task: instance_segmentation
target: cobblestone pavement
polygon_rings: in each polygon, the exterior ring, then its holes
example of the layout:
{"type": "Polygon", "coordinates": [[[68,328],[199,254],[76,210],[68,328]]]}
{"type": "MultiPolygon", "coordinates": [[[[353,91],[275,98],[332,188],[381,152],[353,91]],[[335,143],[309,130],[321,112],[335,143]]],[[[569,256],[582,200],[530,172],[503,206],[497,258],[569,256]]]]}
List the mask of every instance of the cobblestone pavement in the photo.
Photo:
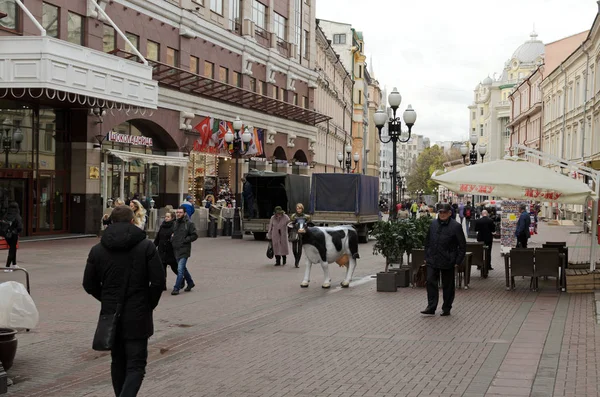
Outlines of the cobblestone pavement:
{"type": "MultiPolygon", "coordinates": [[[[156,334],[151,338],[149,364],[140,396],[180,395],[199,396],[576,396],[597,396],[600,373],[600,330],[595,321],[593,294],[573,295],[554,291],[554,280],[540,281],[540,292],[529,292],[529,281],[517,279],[517,291],[504,291],[503,261],[495,245],[494,269],[484,281],[474,267],[470,290],[458,290],[451,317],[422,317],[419,313],[426,305],[425,289],[402,288],[396,293],[379,293],[371,276],[384,267],[384,258],[371,255],[371,244],[360,246],[362,256],[350,289],[321,290],[322,270],[313,266],[310,289],[299,288],[304,270],[291,266],[275,267],[265,258],[266,245],[247,238],[240,242],[226,238],[200,239],[195,243],[190,268],[197,286],[194,291],[176,296],[164,295],[155,314],[156,334]]],[[[39,328],[20,335],[16,362],[8,374],[16,383],[8,389],[10,396],[111,396],[108,355],[90,350],[99,305],[82,291],[81,280],[87,252],[96,239],[25,243],[19,253],[20,264],[31,272],[33,297],[41,314],[39,328]]],[[[531,243],[562,240],[574,228],[542,225],[531,243]]],[[[332,265],[334,287],[342,280],[344,270],[332,265]]],[[[1,281],[21,274],[0,273],[1,281]]],[[[168,275],[170,286],[174,280],[172,273],[168,275]]]]}

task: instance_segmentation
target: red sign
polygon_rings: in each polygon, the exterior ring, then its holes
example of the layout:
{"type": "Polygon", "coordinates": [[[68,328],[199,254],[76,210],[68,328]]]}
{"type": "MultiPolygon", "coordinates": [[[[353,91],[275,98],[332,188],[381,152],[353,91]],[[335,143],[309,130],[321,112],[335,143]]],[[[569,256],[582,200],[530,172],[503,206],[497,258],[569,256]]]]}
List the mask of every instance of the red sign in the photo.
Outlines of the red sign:
{"type": "Polygon", "coordinates": [[[494,186],[484,185],[465,184],[461,184],[459,189],[461,192],[474,193],[478,193],[489,194],[493,192],[495,188],[494,186]]]}
{"type": "Polygon", "coordinates": [[[563,194],[555,191],[542,191],[537,189],[529,188],[530,189],[525,189],[524,194],[524,196],[537,199],[538,198],[545,199],[551,201],[555,201],[561,197],[562,195],[563,194]]]}

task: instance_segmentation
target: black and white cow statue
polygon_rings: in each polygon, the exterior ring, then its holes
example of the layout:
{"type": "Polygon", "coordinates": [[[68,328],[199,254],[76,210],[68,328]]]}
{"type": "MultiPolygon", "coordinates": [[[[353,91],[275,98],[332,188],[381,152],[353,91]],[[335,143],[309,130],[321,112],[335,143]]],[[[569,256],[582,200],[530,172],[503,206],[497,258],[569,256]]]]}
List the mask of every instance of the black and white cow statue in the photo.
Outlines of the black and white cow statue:
{"type": "Polygon", "coordinates": [[[358,246],[358,236],[356,230],[351,226],[323,227],[316,227],[308,225],[305,218],[298,218],[291,222],[288,227],[296,229],[302,240],[303,253],[306,259],[306,268],[304,278],[301,284],[301,288],[307,288],[309,284],[311,268],[312,264],[321,264],[324,274],[324,280],[321,288],[330,288],[331,284],[331,280],[329,272],[329,264],[336,262],[341,266],[347,266],[345,278],[341,283],[342,288],[348,288],[357,263],[356,260],[359,259],[358,246]]]}

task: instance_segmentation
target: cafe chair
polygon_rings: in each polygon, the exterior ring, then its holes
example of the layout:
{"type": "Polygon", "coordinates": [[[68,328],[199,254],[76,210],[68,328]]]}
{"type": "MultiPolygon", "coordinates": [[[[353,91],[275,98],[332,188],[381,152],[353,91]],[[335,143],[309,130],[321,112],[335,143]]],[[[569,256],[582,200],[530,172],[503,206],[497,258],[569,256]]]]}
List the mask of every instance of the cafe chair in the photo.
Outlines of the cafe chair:
{"type": "Polygon", "coordinates": [[[535,280],[534,256],[535,256],[534,248],[513,248],[510,252],[510,268],[511,288],[515,291],[515,276],[530,277],[530,289],[536,291],[535,280]]]}
{"type": "Polygon", "coordinates": [[[539,277],[556,277],[556,286],[557,290],[560,290],[560,271],[562,258],[557,246],[553,248],[539,248],[535,249],[535,288],[538,289],[539,277]]]}
{"type": "Polygon", "coordinates": [[[413,289],[416,285],[416,278],[419,272],[420,268],[424,265],[425,259],[425,249],[413,249],[411,252],[411,260],[409,268],[409,276],[413,289]]]}

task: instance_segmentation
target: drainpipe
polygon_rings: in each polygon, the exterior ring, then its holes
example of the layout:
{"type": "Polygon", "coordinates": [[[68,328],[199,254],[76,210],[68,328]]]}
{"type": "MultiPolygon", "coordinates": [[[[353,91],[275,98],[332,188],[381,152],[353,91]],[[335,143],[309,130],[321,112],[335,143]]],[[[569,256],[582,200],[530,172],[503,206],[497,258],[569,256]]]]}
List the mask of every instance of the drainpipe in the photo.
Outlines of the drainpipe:
{"type": "MultiPolygon", "coordinates": [[[[560,157],[564,159],[565,153],[565,147],[566,125],[566,109],[567,101],[563,100],[564,103],[563,108],[563,123],[561,135],[561,146],[560,157]]],[[[564,78],[564,82],[563,99],[567,89],[567,75],[566,71],[564,67],[564,63],[562,63],[561,66],[561,70],[563,73],[564,78]]]]}
{"type": "Polygon", "coordinates": [[[583,122],[581,138],[581,160],[582,164],[584,163],[585,151],[585,141],[586,121],[587,123],[586,117],[588,94],[588,88],[589,66],[589,62],[590,56],[588,50],[584,48],[583,51],[587,56],[586,63],[586,72],[584,78],[584,83],[585,87],[584,91],[583,110],[583,122]]]}
{"type": "MultiPolygon", "coordinates": [[[[540,86],[541,104],[541,108],[542,106],[541,113],[540,123],[539,134],[539,151],[543,151],[543,131],[544,127],[543,122],[545,119],[544,115],[545,111],[545,102],[543,97],[543,93],[540,86]]],[[[543,74],[541,69],[540,68],[540,73],[541,79],[538,81],[542,82],[544,78],[543,74]]],[[[542,163],[541,159],[539,159],[537,164],[541,165],[542,163]]]]}

